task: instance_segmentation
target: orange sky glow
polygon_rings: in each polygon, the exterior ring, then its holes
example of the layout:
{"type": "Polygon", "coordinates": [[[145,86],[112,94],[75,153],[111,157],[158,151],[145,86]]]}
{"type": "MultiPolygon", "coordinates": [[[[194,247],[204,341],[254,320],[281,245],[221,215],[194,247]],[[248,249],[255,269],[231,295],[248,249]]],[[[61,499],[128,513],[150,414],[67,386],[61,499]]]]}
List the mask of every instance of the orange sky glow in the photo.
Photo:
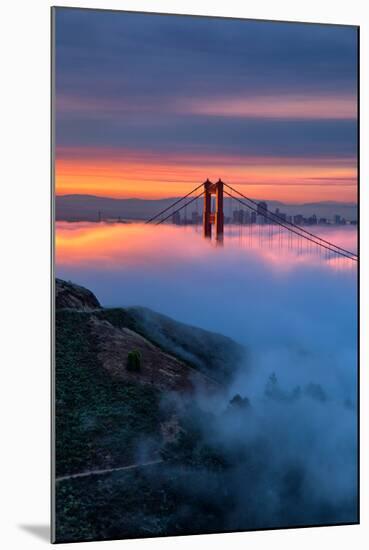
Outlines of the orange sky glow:
{"type": "Polygon", "coordinates": [[[231,185],[235,185],[246,194],[253,197],[288,202],[305,202],[331,200],[346,202],[356,202],[357,187],[356,158],[322,158],[241,157],[236,155],[226,155],[206,154],[198,155],[182,154],[161,156],[154,154],[131,151],[72,150],[57,150],[56,161],[56,191],[57,195],[74,194],[86,194],[117,198],[138,198],[153,199],[180,196],[188,192],[207,178],[215,181],[219,177],[231,185]]]}

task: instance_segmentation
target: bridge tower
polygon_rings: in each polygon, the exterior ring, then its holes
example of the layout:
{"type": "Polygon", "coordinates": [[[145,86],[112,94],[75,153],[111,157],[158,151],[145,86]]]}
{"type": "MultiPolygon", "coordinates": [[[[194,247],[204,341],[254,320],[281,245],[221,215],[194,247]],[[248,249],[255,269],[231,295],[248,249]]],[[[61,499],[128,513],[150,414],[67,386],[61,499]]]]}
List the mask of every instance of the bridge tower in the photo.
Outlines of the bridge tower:
{"type": "Polygon", "coordinates": [[[223,197],[223,191],[224,183],[219,179],[217,183],[212,183],[207,179],[204,183],[204,198],[203,221],[203,233],[205,238],[211,238],[212,232],[212,224],[215,224],[215,230],[216,240],[221,241],[223,240],[224,226],[223,197]],[[212,203],[211,199],[212,195],[215,195],[216,201],[215,212],[212,212],[212,203]]]}
{"type": "Polygon", "coordinates": [[[208,179],[204,183],[204,196],[203,219],[203,233],[205,238],[211,238],[212,231],[211,224],[211,189],[213,185],[208,179]]]}

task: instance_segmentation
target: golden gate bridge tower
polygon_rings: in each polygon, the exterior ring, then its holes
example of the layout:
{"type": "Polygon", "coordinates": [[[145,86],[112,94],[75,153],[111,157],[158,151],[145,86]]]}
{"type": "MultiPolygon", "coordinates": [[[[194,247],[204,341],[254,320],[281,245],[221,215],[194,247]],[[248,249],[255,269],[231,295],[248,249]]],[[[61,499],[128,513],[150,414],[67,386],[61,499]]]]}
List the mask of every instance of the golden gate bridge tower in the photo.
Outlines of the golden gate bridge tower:
{"type": "Polygon", "coordinates": [[[204,196],[203,219],[203,233],[205,238],[211,238],[212,234],[212,225],[215,224],[215,234],[216,240],[223,241],[224,227],[223,196],[224,184],[220,178],[215,184],[211,182],[207,179],[204,183],[204,196]],[[212,195],[215,195],[215,212],[212,211],[212,195]]]}

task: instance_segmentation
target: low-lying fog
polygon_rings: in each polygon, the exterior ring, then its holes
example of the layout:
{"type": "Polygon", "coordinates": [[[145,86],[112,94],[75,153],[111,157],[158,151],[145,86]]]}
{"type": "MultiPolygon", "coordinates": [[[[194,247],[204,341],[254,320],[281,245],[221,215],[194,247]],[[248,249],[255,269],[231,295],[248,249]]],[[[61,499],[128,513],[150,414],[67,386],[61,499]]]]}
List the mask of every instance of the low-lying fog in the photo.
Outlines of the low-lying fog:
{"type": "MultiPolygon", "coordinates": [[[[85,286],[94,292],[104,306],[145,306],[183,322],[227,335],[248,348],[248,364],[241,368],[230,389],[228,399],[237,393],[251,401],[247,421],[243,411],[225,415],[220,413],[226,408],[226,400],[211,401],[200,399],[200,405],[215,413],[217,420],[217,436],[223,445],[251,446],[261,439],[269,457],[263,468],[263,479],[255,485],[251,516],[259,508],[266,527],[271,521],[283,525],[283,519],[297,523],[315,523],[319,518],[347,522],[356,520],[356,500],[357,290],[356,262],[326,257],[303,244],[275,234],[271,243],[269,232],[260,236],[256,229],[251,237],[249,231],[228,230],[222,247],[204,240],[194,228],[154,227],[132,224],[74,224],[60,223],[57,232],[57,276],[85,286]],[[286,472],[301,466],[300,500],[282,495],[281,484],[286,472]],[[304,507],[297,513],[295,506],[304,507]]],[[[324,230],[324,237],[350,250],[356,251],[356,228],[332,229],[324,230]]],[[[244,484],[248,478],[241,464],[234,472],[230,483],[239,494],[241,524],[245,499],[244,484]]],[[[230,526],[237,527],[237,518],[233,517],[230,526]]]]}

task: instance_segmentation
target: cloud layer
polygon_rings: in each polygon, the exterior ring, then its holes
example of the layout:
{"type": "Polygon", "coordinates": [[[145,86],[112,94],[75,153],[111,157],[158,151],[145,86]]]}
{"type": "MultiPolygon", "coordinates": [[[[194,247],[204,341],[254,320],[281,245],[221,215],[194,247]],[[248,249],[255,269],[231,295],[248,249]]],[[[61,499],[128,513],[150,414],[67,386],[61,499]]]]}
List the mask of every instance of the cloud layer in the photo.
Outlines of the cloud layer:
{"type": "MultiPolygon", "coordinates": [[[[109,162],[109,150],[115,150],[120,157],[123,173],[126,165],[126,150],[134,150],[143,164],[148,154],[153,154],[163,163],[185,153],[195,164],[197,155],[210,155],[215,163],[218,156],[241,156],[245,167],[249,157],[282,157],[288,169],[295,157],[322,158],[349,159],[352,177],[356,178],[356,69],[357,33],[354,27],[229,20],[205,18],[151,15],[58,8],[56,18],[56,127],[57,159],[65,160],[62,152],[69,148],[91,150],[91,156],[101,162],[109,162]]],[[[147,193],[148,187],[137,172],[133,178],[138,194],[147,193]]],[[[125,177],[115,189],[115,195],[125,196],[125,177]]],[[[62,174],[57,173],[58,192],[66,192],[62,174]]],[[[185,180],[178,171],[173,178],[186,190],[185,180]]],[[[72,181],[77,193],[81,192],[77,175],[72,181]]],[[[160,175],[156,173],[150,188],[161,182],[160,175]]],[[[105,182],[101,180],[100,187],[103,195],[105,182]]],[[[343,189],[342,200],[347,200],[347,195],[343,189]]],[[[241,176],[247,181],[247,170],[241,176]]],[[[157,194],[163,196],[162,188],[157,194]]]]}

